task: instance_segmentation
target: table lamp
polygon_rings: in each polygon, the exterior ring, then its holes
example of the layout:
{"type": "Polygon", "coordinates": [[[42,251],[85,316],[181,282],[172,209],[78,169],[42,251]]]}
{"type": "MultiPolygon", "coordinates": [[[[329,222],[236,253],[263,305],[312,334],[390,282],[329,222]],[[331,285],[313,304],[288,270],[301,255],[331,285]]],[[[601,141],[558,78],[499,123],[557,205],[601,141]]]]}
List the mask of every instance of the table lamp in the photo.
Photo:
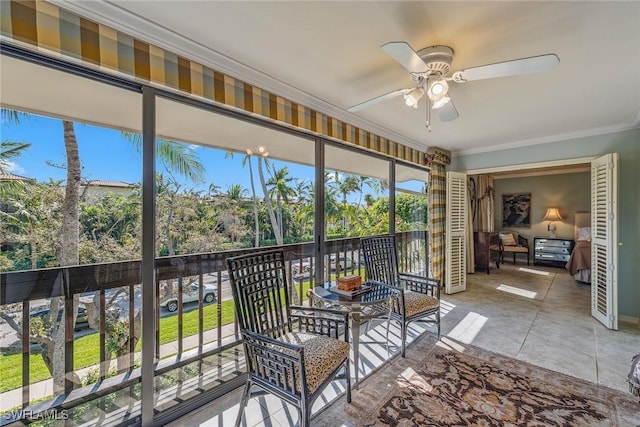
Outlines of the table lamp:
{"type": "Polygon", "coordinates": [[[556,228],[554,221],[561,221],[565,220],[559,214],[558,208],[548,208],[544,217],[542,221],[550,221],[548,225],[548,230],[550,233],[550,238],[556,238],[555,234],[556,228]]]}

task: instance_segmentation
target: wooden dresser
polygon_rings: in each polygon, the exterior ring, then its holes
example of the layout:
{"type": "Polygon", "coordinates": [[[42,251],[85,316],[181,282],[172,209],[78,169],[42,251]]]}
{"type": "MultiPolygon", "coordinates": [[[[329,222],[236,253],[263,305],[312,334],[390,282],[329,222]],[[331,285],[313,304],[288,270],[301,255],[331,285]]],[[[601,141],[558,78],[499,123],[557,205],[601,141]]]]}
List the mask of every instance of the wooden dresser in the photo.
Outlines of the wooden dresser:
{"type": "Polygon", "coordinates": [[[488,275],[490,272],[490,267],[492,263],[495,263],[496,267],[499,268],[499,259],[500,255],[499,251],[500,243],[498,232],[485,232],[479,231],[474,233],[474,253],[476,270],[486,271],[488,275]]]}

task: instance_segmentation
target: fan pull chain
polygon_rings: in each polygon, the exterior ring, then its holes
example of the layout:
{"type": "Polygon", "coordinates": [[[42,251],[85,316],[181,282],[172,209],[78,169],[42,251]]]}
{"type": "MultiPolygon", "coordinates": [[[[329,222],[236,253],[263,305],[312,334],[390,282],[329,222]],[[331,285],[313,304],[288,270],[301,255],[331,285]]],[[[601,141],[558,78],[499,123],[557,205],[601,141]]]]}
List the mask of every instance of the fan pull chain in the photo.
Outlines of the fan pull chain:
{"type": "Polygon", "coordinates": [[[426,120],[425,125],[429,133],[431,132],[430,117],[430,110],[431,110],[428,97],[425,97],[426,111],[426,120]]]}

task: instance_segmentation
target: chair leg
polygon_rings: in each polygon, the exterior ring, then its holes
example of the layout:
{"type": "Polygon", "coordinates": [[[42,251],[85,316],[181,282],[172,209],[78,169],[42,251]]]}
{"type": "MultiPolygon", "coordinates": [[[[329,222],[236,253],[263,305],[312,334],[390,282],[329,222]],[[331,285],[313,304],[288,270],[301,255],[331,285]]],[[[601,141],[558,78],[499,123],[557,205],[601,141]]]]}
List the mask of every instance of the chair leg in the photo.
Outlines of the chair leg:
{"type": "Polygon", "coordinates": [[[351,387],[350,366],[350,361],[348,357],[347,358],[345,368],[346,390],[346,397],[347,403],[351,403],[351,387]]]}
{"type": "Polygon", "coordinates": [[[391,311],[390,309],[387,320],[386,335],[386,344],[387,356],[387,360],[391,359],[390,358],[389,341],[389,335],[391,316],[391,311]]]}
{"type": "Polygon", "coordinates": [[[310,425],[310,413],[311,409],[306,401],[307,400],[302,400],[300,409],[301,415],[299,426],[302,427],[309,427],[310,425]]]}
{"type": "Polygon", "coordinates": [[[247,405],[250,394],[250,392],[252,385],[250,380],[248,380],[245,387],[239,406],[239,409],[238,414],[236,420],[235,427],[239,427],[241,423],[243,415],[246,405],[247,405]]]}
{"type": "Polygon", "coordinates": [[[441,325],[440,312],[439,310],[436,314],[437,328],[437,332],[438,340],[440,340],[441,336],[441,325]]]}
{"type": "Polygon", "coordinates": [[[513,262],[515,266],[516,263],[516,254],[514,251],[513,256],[513,262]]]}
{"type": "Polygon", "coordinates": [[[406,322],[402,321],[401,334],[401,357],[405,359],[406,340],[407,330],[407,326],[406,322]]]}

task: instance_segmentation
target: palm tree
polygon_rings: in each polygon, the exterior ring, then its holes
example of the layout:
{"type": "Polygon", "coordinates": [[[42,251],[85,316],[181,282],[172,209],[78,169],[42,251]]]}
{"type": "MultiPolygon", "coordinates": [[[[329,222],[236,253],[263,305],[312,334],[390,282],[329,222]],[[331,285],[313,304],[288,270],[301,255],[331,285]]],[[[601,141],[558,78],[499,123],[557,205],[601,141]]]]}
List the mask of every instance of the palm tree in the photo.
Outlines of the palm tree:
{"type": "Polygon", "coordinates": [[[294,190],[297,196],[297,202],[301,204],[309,202],[313,200],[310,199],[311,195],[312,184],[309,180],[303,179],[296,179],[295,189],[294,190]]]}
{"type": "Polygon", "coordinates": [[[277,221],[273,207],[272,201],[269,195],[264,175],[263,166],[263,159],[268,168],[269,164],[265,158],[259,156],[257,159],[258,169],[260,181],[263,192],[264,197],[268,210],[270,220],[271,224],[276,240],[277,245],[283,245],[283,238],[282,231],[277,221]]]}
{"type": "Polygon", "coordinates": [[[282,202],[289,202],[290,197],[295,197],[295,192],[293,188],[288,185],[296,179],[289,176],[288,168],[286,165],[280,169],[273,168],[271,177],[266,184],[271,187],[269,192],[270,196],[275,196],[276,200],[277,218],[281,232],[284,233],[284,229],[282,209],[282,202]]]}
{"type": "Polygon", "coordinates": [[[208,189],[208,195],[210,199],[213,195],[215,195],[219,194],[220,186],[214,183],[210,183],[208,189]]]}
{"type": "MultiPolygon", "coordinates": [[[[65,150],[67,175],[64,201],[62,210],[64,218],[60,233],[59,260],[62,267],[78,265],[79,261],[78,245],[79,241],[79,188],[81,176],[81,165],[74,125],[72,121],[62,120],[65,150]]],[[[157,139],[157,154],[167,169],[171,169],[193,181],[201,180],[204,175],[204,167],[195,153],[185,146],[161,139],[157,139]]],[[[45,346],[42,357],[54,380],[54,393],[59,394],[64,390],[65,373],[64,358],[64,324],[60,324],[51,320],[51,324],[55,325],[49,336],[53,341],[52,345],[45,346]]],[[[19,124],[22,117],[30,118],[28,114],[13,110],[1,109],[3,122],[8,121],[19,124]]],[[[63,297],[51,298],[50,317],[56,315],[64,304],[63,297]]],[[[142,144],[142,136],[129,133],[123,133],[124,137],[133,143],[139,151],[142,144]]],[[[77,309],[78,303],[77,294],[74,298],[74,313],[77,309]]]]}
{"type": "MultiPolygon", "coordinates": [[[[339,191],[334,181],[331,180],[329,173],[325,172],[324,207],[324,219],[323,217],[325,233],[327,233],[327,226],[329,219],[334,220],[339,217],[342,211],[342,207],[338,200],[339,191]]],[[[314,205],[311,203],[303,205],[298,215],[298,221],[305,222],[314,223],[315,211],[314,205]]],[[[310,200],[315,200],[316,187],[316,183],[312,183],[310,190],[310,200]]]]}
{"type": "Polygon", "coordinates": [[[358,191],[362,191],[362,187],[361,182],[359,178],[353,175],[347,175],[342,181],[338,183],[340,191],[343,197],[342,201],[346,206],[347,202],[347,196],[352,193],[354,193],[358,191]]]}
{"type": "Polygon", "coordinates": [[[225,195],[230,205],[235,205],[239,204],[242,200],[246,191],[240,184],[233,184],[229,186],[225,195]]]}
{"type": "MultiPolygon", "coordinates": [[[[187,145],[178,143],[174,141],[158,138],[156,141],[156,154],[165,168],[195,183],[204,182],[205,168],[196,152],[187,145]]],[[[122,136],[134,145],[140,153],[142,149],[142,135],[129,132],[121,132],[122,136]]]]}
{"type": "MultiPolygon", "coordinates": [[[[28,143],[3,140],[5,141],[0,142],[0,174],[6,174],[10,173],[10,168],[11,160],[19,157],[32,145],[28,143]]],[[[19,180],[4,180],[0,182],[0,198],[5,199],[20,189],[24,186],[24,182],[19,180]]]]}
{"type": "MultiPolygon", "coordinates": [[[[257,198],[254,181],[253,171],[251,157],[253,157],[249,154],[244,154],[241,162],[243,167],[248,166],[250,178],[251,191],[252,195],[252,200],[254,219],[254,247],[260,247],[260,227],[257,198]]],[[[234,152],[228,152],[225,154],[225,158],[229,157],[233,158],[234,152]]]]}
{"type": "Polygon", "coordinates": [[[382,193],[384,186],[381,180],[374,178],[363,176],[359,176],[358,178],[360,182],[359,186],[360,192],[360,197],[358,201],[358,207],[361,207],[364,187],[366,186],[370,188],[376,195],[382,193]]]}
{"type": "Polygon", "coordinates": [[[51,181],[47,184],[27,184],[24,191],[14,199],[7,199],[11,213],[6,215],[8,220],[2,224],[9,227],[8,239],[29,245],[29,256],[32,269],[37,269],[41,254],[53,253],[56,234],[61,225],[61,208],[63,197],[63,189],[62,182],[51,181]],[[47,223],[47,228],[41,225],[47,223]]]}
{"type": "Polygon", "coordinates": [[[10,172],[9,168],[11,160],[18,157],[22,155],[24,151],[32,145],[30,143],[9,141],[10,140],[5,140],[0,143],[0,174],[6,174],[10,172]]]}

